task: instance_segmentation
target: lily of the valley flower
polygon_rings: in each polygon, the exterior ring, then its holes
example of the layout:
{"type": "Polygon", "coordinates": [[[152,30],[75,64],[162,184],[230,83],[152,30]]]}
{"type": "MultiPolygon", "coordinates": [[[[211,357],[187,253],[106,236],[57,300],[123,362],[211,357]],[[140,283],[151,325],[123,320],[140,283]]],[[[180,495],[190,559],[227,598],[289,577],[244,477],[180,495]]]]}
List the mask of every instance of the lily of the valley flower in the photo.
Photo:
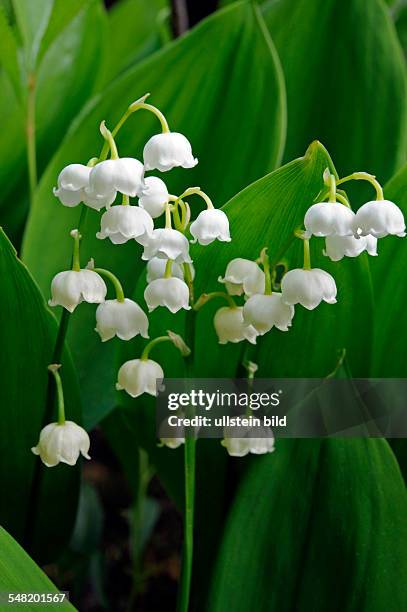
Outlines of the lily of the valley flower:
{"type": "Polygon", "coordinates": [[[42,429],[37,446],[31,449],[35,455],[39,455],[43,463],[48,467],[56,466],[60,462],[65,463],[71,466],[75,465],[81,453],[86,459],[90,459],[88,453],[90,446],[90,440],[86,431],[75,423],[71,421],[66,421],[61,424],[55,422],[49,424],[42,429]]]}
{"type": "Polygon", "coordinates": [[[140,195],[143,187],[144,168],[142,163],[136,159],[132,158],[119,158],[117,159],[111,159],[100,162],[93,167],[89,175],[89,187],[85,190],[89,194],[94,194],[102,196],[119,192],[128,196],[133,197],[140,195]]]}
{"type": "Polygon", "coordinates": [[[356,213],[354,224],[354,231],[364,236],[371,235],[377,238],[381,238],[390,235],[395,235],[401,237],[406,236],[404,216],[402,212],[398,206],[389,200],[382,200],[378,200],[370,201],[361,206],[356,213]]]}
{"type": "Polygon", "coordinates": [[[58,187],[54,187],[53,192],[54,194],[65,206],[72,207],[77,205],[85,199],[85,189],[89,184],[89,175],[92,168],[81,164],[70,164],[61,171],[58,177],[58,187]]]}
{"type": "Polygon", "coordinates": [[[120,368],[118,374],[118,381],[116,385],[116,390],[125,390],[131,396],[135,398],[145,393],[155,396],[157,395],[157,380],[164,379],[164,373],[161,367],[156,361],[149,359],[136,359],[125,362],[120,368]]]}
{"type": "Polygon", "coordinates": [[[169,196],[167,188],[164,182],[160,178],[151,176],[144,179],[144,185],[139,198],[139,206],[146,210],[153,219],[161,216],[164,212],[166,203],[168,202],[169,196]]]}
{"type": "Polygon", "coordinates": [[[115,299],[108,300],[99,305],[96,311],[96,330],[99,334],[103,342],[108,340],[116,336],[123,340],[129,340],[140,334],[143,338],[148,338],[148,319],[146,315],[139,305],[132,300],[126,298],[122,301],[115,299]]]}
{"type": "MultiPolygon", "coordinates": [[[[156,257],[152,257],[147,263],[147,283],[151,283],[152,281],[160,278],[164,278],[167,264],[167,260],[156,257]]],[[[180,278],[178,279],[184,280],[184,273],[183,269],[182,264],[172,263],[171,273],[173,277],[180,278]]],[[[192,279],[194,278],[195,272],[192,264],[189,265],[191,269],[192,279]]]]}
{"type": "Polygon", "coordinates": [[[274,445],[274,437],[271,429],[267,427],[233,426],[224,429],[224,439],[220,442],[226,449],[229,455],[235,457],[243,457],[250,453],[259,455],[273,452],[275,450],[274,445]],[[258,437],[260,433],[264,433],[264,437],[258,437]]]}
{"type": "Polygon", "coordinates": [[[225,284],[227,292],[231,295],[242,295],[243,293],[249,296],[259,293],[264,293],[265,287],[265,276],[263,270],[253,261],[241,258],[237,258],[230,261],[227,266],[224,278],[219,277],[218,281],[225,284]]]}
{"type": "Polygon", "coordinates": [[[236,343],[246,340],[255,345],[258,333],[255,328],[251,325],[246,324],[243,318],[243,307],[230,307],[226,306],[218,309],[214,317],[214,324],[218,339],[220,344],[225,344],[229,342],[236,343]]]}
{"type": "Polygon", "coordinates": [[[282,299],[284,303],[291,305],[300,304],[309,310],[315,309],[323,300],[330,304],[336,303],[336,298],[337,290],[334,278],[324,270],[317,268],[312,269],[292,269],[283,276],[281,284],[282,299]]]}
{"type": "Polygon", "coordinates": [[[352,236],[354,232],[355,213],[345,205],[338,202],[319,202],[310,207],[305,214],[304,223],[306,229],[308,233],[319,237],[334,236],[352,236]]]}
{"type": "Polygon", "coordinates": [[[145,169],[150,170],[157,169],[162,172],[168,171],[175,167],[191,168],[198,164],[198,160],[193,157],[191,145],[185,136],[179,133],[169,131],[155,135],[149,139],[144,148],[143,154],[145,169]]]}
{"type": "Polygon", "coordinates": [[[202,245],[207,245],[217,239],[223,242],[230,242],[231,240],[229,228],[229,222],[227,216],[221,209],[209,208],[200,212],[196,220],[191,223],[190,230],[195,242],[197,241],[202,245]]]}
{"type": "Polygon", "coordinates": [[[147,244],[151,238],[154,228],[153,222],[150,215],[144,210],[138,206],[124,205],[118,205],[110,208],[102,215],[101,222],[101,231],[96,234],[97,238],[102,239],[109,238],[113,244],[122,244],[132,239],[143,245],[147,244]]]}
{"type": "Polygon", "coordinates": [[[288,331],[294,316],[294,306],[283,303],[281,293],[274,292],[270,295],[266,295],[256,294],[249,298],[243,307],[243,318],[246,324],[251,325],[256,329],[259,335],[263,335],[269,331],[273,326],[282,331],[288,331]]]}
{"type": "Polygon", "coordinates": [[[148,284],[145,290],[144,297],[150,312],[159,306],[167,307],[173,314],[182,309],[190,310],[189,299],[189,289],[186,283],[178,278],[173,277],[161,278],[154,280],[148,284]]]}
{"type": "Polygon", "coordinates": [[[142,259],[148,260],[154,257],[165,259],[169,259],[178,263],[191,263],[192,261],[189,254],[189,244],[187,238],[180,232],[174,229],[168,228],[160,228],[154,230],[146,244],[143,252],[142,259]]]}
{"type": "Polygon", "coordinates": [[[106,285],[101,277],[92,270],[82,269],[77,271],[75,270],[64,271],[57,274],[53,279],[51,285],[51,298],[48,302],[50,306],[62,306],[72,313],[78,304],[84,301],[90,303],[100,303],[105,300],[107,289],[106,285]]]}
{"type": "Polygon", "coordinates": [[[356,257],[365,251],[372,256],[377,256],[377,239],[373,236],[370,235],[366,236],[361,236],[357,238],[353,236],[332,236],[326,237],[324,255],[328,257],[333,261],[340,261],[344,256],[349,257],[356,257]]]}

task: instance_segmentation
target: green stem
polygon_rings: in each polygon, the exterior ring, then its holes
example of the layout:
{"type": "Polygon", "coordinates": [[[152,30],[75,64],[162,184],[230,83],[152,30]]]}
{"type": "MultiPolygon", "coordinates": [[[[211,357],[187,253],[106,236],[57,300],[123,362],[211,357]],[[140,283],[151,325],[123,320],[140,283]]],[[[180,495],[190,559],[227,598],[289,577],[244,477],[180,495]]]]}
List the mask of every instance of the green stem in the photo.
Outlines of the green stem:
{"type": "Polygon", "coordinates": [[[169,342],[173,342],[173,340],[168,336],[161,336],[152,340],[148,343],[144,349],[140,358],[140,360],[146,360],[149,358],[149,354],[154,347],[161,343],[169,341],[169,342]]]}
{"type": "Polygon", "coordinates": [[[334,174],[330,174],[329,177],[329,201],[332,202],[336,202],[336,182],[334,174]]]}
{"type": "Polygon", "coordinates": [[[194,288],[193,281],[191,264],[187,263],[183,264],[184,275],[184,279],[189,289],[189,298],[191,307],[193,307],[194,299],[194,288]]]}
{"type": "Polygon", "coordinates": [[[105,269],[95,267],[93,271],[106,278],[110,280],[114,287],[116,295],[117,302],[124,302],[125,298],[123,288],[118,278],[110,271],[105,269]]]}
{"type": "Polygon", "coordinates": [[[143,102],[136,101],[131,105],[128,110],[132,113],[142,109],[147,110],[153,114],[159,119],[162,129],[162,133],[169,133],[170,131],[167,120],[161,111],[153,105],[143,102]]]}
{"type": "Polygon", "coordinates": [[[338,193],[336,193],[336,197],[337,201],[341,202],[344,205],[349,208],[351,208],[351,207],[347,199],[342,195],[338,193]]]}
{"type": "Polygon", "coordinates": [[[48,370],[53,374],[55,380],[56,386],[58,405],[58,424],[62,426],[65,422],[65,416],[64,397],[63,392],[62,381],[59,372],[60,364],[53,364],[48,366],[48,370]]]}
{"type": "Polygon", "coordinates": [[[198,187],[191,187],[184,191],[179,197],[179,199],[181,199],[187,197],[191,195],[198,195],[204,200],[206,204],[208,209],[213,209],[214,207],[212,202],[208,195],[204,192],[198,187]]]}
{"type": "Polygon", "coordinates": [[[383,200],[384,198],[383,190],[380,184],[376,179],[374,175],[371,175],[365,172],[355,172],[337,181],[337,185],[339,185],[352,180],[364,180],[370,183],[375,188],[376,192],[376,200],[383,200]]]}
{"type": "Polygon", "coordinates": [[[122,203],[120,204],[125,205],[129,205],[130,203],[129,196],[125,194],[123,194],[122,197],[122,203]]]}
{"type": "Polygon", "coordinates": [[[165,208],[165,229],[170,229],[172,228],[171,217],[171,211],[169,203],[166,203],[165,208]]]}
{"type": "Polygon", "coordinates": [[[186,435],[184,447],[184,464],[185,486],[185,501],[184,524],[183,558],[180,591],[180,595],[178,605],[178,612],[188,612],[190,596],[193,560],[194,528],[195,483],[196,461],[196,439],[192,430],[190,435],[186,435]]]}
{"type": "Polygon", "coordinates": [[[269,258],[267,254],[267,247],[262,250],[259,259],[256,261],[262,265],[265,276],[265,295],[272,295],[272,281],[270,267],[270,262],[269,258]]]}
{"type": "Polygon", "coordinates": [[[193,306],[193,310],[197,311],[201,309],[206,303],[215,298],[221,298],[225,299],[228,303],[230,308],[237,308],[236,304],[232,297],[228,294],[224,292],[218,291],[208,293],[203,293],[198,299],[193,306]]]}
{"type": "Polygon", "coordinates": [[[303,269],[306,270],[310,270],[311,268],[310,254],[310,250],[309,239],[303,239],[304,247],[304,262],[303,269]]]}
{"type": "Polygon", "coordinates": [[[29,180],[30,202],[30,206],[32,204],[37,183],[37,169],[36,146],[36,78],[34,74],[30,74],[28,78],[28,91],[27,96],[26,119],[27,156],[27,160],[29,180]]]}
{"type": "Polygon", "coordinates": [[[75,271],[80,271],[81,267],[80,266],[80,241],[82,237],[78,230],[77,229],[71,231],[71,236],[74,240],[73,252],[72,259],[72,270],[75,271]]]}
{"type": "Polygon", "coordinates": [[[172,274],[172,260],[168,259],[166,263],[164,275],[164,278],[171,278],[172,274]]]}

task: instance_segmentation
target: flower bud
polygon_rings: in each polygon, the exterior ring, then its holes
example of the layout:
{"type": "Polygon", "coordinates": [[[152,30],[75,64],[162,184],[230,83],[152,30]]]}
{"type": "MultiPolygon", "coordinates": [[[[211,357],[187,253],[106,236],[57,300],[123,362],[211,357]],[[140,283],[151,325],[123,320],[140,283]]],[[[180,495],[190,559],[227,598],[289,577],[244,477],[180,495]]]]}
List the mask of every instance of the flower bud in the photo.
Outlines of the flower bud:
{"type": "Polygon", "coordinates": [[[182,309],[190,310],[189,299],[189,289],[186,283],[178,278],[171,277],[165,278],[157,279],[148,284],[144,293],[144,297],[150,312],[159,306],[167,307],[173,314],[182,309]]]}
{"type": "Polygon", "coordinates": [[[142,259],[148,260],[154,257],[165,259],[170,259],[178,263],[191,263],[192,261],[189,254],[189,244],[187,238],[180,232],[176,230],[167,228],[162,229],[160,228],[153,231],[150,238],[146,244],[143,252],[142,259]]]}
{"type": "Polygon", "coordinates": [[[246,324],[251,325],[256,329],[259,335],[263,335],[269,331],[275,326],[282,331],[287,331],[291,324],[294,314],[294,306],[285,304],[282,300],[282,294],[274,292],[270,295],[265,295],[257,294],[250,297],[243,307],[243,317],[246,324]]]}
{"type": "Polygon", "coordinates": [[[115,336],[123,340],[129,340],[140,334],[143,338],[148,338],[148,318],[144,312],[137,303],[132,300],[125,298],[123,302],[115,299],[105,301],[98,306],[96,312],[96,330],[99,334],[103,342],[107,341],[115,336]]]}
{"type": "Polygon", "coordinates": [[[102,215],[101,222],[101,231],[96,234],[97,238],[102,239],[109,238],[113,244],[123,244],[132,238],[144,246],[150,239],[154,228],[153,222],[149,214],[144,210],[138,206],[124,205],[118,205],[110,208],[102,215]]]}
{"type": "Polygon", "coordinates": [[[401,237],[405,237],[405,223],[403,213],[397,205],[388,200],[377,200],[370,201],[361,206],[356,213],[354,224],[354,230],[364,236],[371,235],[377,238],[381,238],[390,235],[395,235],[401,237]]]}
{"type": "Polygon", "coordinates": [[[334,278],[329,273],[317,268],[309,270],[303,269],[295,269],[291,270],[284,275],[281,283],[282,299],[283,303],[294,305],[299,303],[309,310],[313,310],[323,301],[331,304],[336,303],[336,298],[337,290],[334,278]]]}
{"type": "Polygon", "coordinates": [[[191,234],[194,238],[194,242],[198,241],[202,245],[207,245],[217,239],[220,241],[229,242],[231,241],[228,218],[225,213],[221,210],[213,208],[209,208],[200,212],[196,220],[191,223],[190,230],[191,234]]]}
{"type": "Polygon", "coordinates": [[[255,345],[258,333],[252,325],[247,325],[243,318],[243,307],[221,307],[216,313],[214,319],[214,325],[220,344],[225,344],[229,342],[236,343],[246,340],[255,345]]]}
{"type": "Polygon", "coordinates": [[[227,291],[230,295],[241,295],[244,293],[248,296],[258,293],[264,293],[265,289],[265,277],[264,273],[258,265],[253,261],[241,258],[237,258],[230,261],[227,266],[224,278],[219,277],[218,281],[225,284],[227,291]]]}
{"type": "Polygon", "coordinates": [[[337,202],[320,202],[310,207],[305,214],[304,223],[306,229],[308,233],[319,237],[334,236],[352,236],[354,232],[354,224],[355,214],[349,207],[337,202]]]}
{"type": "Polygon", "coordinates": [[[138,202],[139,206],[146,210],[153,219],[158,217],[165,212],[165,206],[168,201],[169,197],[168,191],[164,181],[157,177],[152,176],[145,178],[143,188],[138,202]]]}
{"type": "Polygon", "coordinates": [[[116,385],[116,390],[125,390],[131,396],[135,398],[145,393],[155,396],[157,395],[157,381],[164,379],[164,372],[160,365],[156,362],[150,359],[136,359],[125,362],[120,368],[118,374],[118,381],[116,385]]]}
{"type": "Polygon", "coordinates": [[[367,236],[361,236],[357,238],[353,236],[332,236],[326,237],[324,255],[329,257],[333,261],[340,261],[344,256],[349,257],[356,257],[365,251],[372,256],[377,256],[377,239],[373,236],[369,235],[367,236]]]}
{"type": "Polygon", "coordinates": [[[198,163],[197,159],[193,157],[191,145],[185,136],[179,133],[171,132],[158,134],[153,136],[146,144],[143,151],[145,170],[152,170],[157,169],[162,172],[168,171],[175,167],[192,168],[198,163]]]}
{"type": "Polygon", "coordinates": [[[42,429],[37,446],[31,449],[35,455],[39,455],[43,463],[48,467],[52,467],[61,462],[72,466],[76,464],[80,453],[87,459],[90,459],[88,453],[90,445],[89,437],[86,431],[75,423],[71,421],[66,421],[62,424],[56,423],[51,423],[42,429]]]}
{"type": "Polygon", "coordinates": [[[53,279],[51,285],[51,294],[52,298],[48,302],[50,306],[61,305],[72,313],[78,304],[83,301],[91,303],[100,303],[104,301],[107,291],[106,285],[101,277],[95,272],[91,270],[85,269],[77,271],[71,270],[58,273],[53,279]]]}
{"type": "Polygon", "coordinates": [[[226,449],[229,455],[235,457],[243,457],[250,453],[255,455],[270,453],[275,450],[274,443],[274,437],[271,429],[267,427],[235,426],[224,427],[224,439],[220,442],[226,449]],[[254,437],[264,432],[265,437],[254,437]]]}

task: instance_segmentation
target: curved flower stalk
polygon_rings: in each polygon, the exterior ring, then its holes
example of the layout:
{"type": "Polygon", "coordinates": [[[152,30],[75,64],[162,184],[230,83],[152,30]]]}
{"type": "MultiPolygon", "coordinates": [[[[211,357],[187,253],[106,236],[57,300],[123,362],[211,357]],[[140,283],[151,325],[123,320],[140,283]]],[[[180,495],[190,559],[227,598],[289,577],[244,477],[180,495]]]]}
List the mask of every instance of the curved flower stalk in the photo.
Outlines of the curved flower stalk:
{"type": "Polygon", "coordinates": [[[37,445],[31,449],[34,454],[39,456],[46,467],[53,467],[57,465],[61,462],[72,466],[76,464],[80,454],[87,459],[91,459],[89,455],[90,441],[87,432],[81,427],[72,421],[65,421],[65,415],[64,398],[61,378],[58,370],[61,366],[58,364],[52,364],[47,369],[54,375],[57,390],[58,408],[58,421],[48,424],[41,430],[39,440],[37,445]]]}
{"type": "Polygon", "coordinates": [[[160,336],[150,341],[146,346],[140,358],[127,361],[120,368],[118,374],[118,380],[116,386],[116,390],[124,390],[131,396],[135,398],[145,393],[153,396],[157,396],[157,381],[164,379],[164,372],[161,365],[149,358],[149,354],[154,347],[164,342],[171,342],[180,352],[182,356],[187,357],[190,351],[180,336],[170,331],[168,331],[166,336],[160,336]]]}

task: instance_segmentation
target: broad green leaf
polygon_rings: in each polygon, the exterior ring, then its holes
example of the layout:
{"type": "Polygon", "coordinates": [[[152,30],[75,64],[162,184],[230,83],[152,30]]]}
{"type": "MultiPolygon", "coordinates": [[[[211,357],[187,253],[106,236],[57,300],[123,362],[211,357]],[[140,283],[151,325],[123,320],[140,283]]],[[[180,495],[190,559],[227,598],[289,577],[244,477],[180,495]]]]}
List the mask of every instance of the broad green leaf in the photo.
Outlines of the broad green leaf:
{"type": "MultiPolygon", "coordinates": [[[[31,450],[37,443],[47,409],[48,366],[52,361],[53,350],[56,334],[56,322],[46,307],[44,300],[25,266],[17,259],[15,251],[2,231],[0,237],[0,290],[2,305],[2,315],[0,323],[1,352],[0,363],[1,392],[0,447],[0,485],[2,492],[0,507],[0,522],[19,542],[26,545],[36,558],[46,561],[52,560],[69,538],[76,511],[78,480],[78,468],[61,465],[51,468],[45,468],[31,450]],[[64,527],[56,530],[56,524],[64,527]]],[[[68,355],[64,355],[61,373],[65,391],[67,418],[79,422],[81,411],[76,378],[68,355]]],[[[55,420],[55,411],[50,410],[50,421],[55,420]]]]}
{"type": "Polygon", "coordinates": [[[407,595],[405,581],[394,579],[407,571],[407,531],[406,527],[407,497],[399,470],[387,442],[379,439],[285,440],[279,439],[274,454],[255,459],[241,486],[228,518],[215,573],[208,611],[219,612],[228,609],[239,612],[255,609],[259,612],[307,610],[339,610],[343,611],[366,610],[377,612],[387,609],[395,612],[404,608],[407,595]]]}
{"type": "MultiPolygon", "coordinates": [[[[69,265],[71,246],[69,231],[78,224],[79,210],[62,207],[51,193],[59,172],[67,163],[84,162],[99,152],[101,141],[97,126],[105,118],[108,126],[113,126],[129,103],[147,91],[153,92],[151,101],[165,112],[172,128],[187,135],[200,162],[192,171],[180,169],[163,175],[172,193],[180,193],[189,185],[200,184],[219,205],[248,183],[278,165],[284,140],[284,93],[279,64],[257,10],[249,3],[243,2],[226,9],[203,22],[194,30],[126,73],[87,107],[69,132],[47,170],[39,188],[25,236],[24,257],[46,296],[52,276],[69,265]],[[246,128],[257,124],[259,116],[261,125],[266,117],[268,129],[246,128]],[[242,104],[235,104],[242,92],[248,92],[242,104]],[[224,76],[233,62],[233,69],[226,82],[224,76]]],[[[95,422],[114,407],[115,357],[115,342],[102,345],[94,331],[94,308],[85,306],[75,313],[69,333],[69,341],[83,378],[86,408],[91,418],[86,419],[88,424],[95,422]]],[[[134,242],[118,247],[95,238],[100,222],[100,214],[90,210],[84,232],[82,259],[84,266],[89,257],[94,257],[98,266],[104,266],[118,274],[128,295],[133,292],[141,266],[141,250],[134,242]]],[[[158,128],[156,119],[138,112],[125,126],[117,139],[121,155],[141,156],[144,143],[158,128]]]]}
{"type": "Polygon", "coordinates": [[[0,5],[0,64],[7,74],[14,88],[15,93],[19,96],[21,92],[21,85],[18,61],[18,56],[17,43],[12,29],[9,24],[4,7],[0,5]]]}
{"type": "Polygon", "coordinates": [[[106,58],[106,64],[103,77],[106,84],[127,68],[151,54],[162,46],[162,29],[166,27],[163,22],[166,11],[166,2],[162,0],[122,0],[111,8],[108,14],[108,28],[109,52],[106,58]]]}
{"type": "Polygon", "coordinates": [[[339,174],[344,175],[355,170],[365,170],[377,175],[382,180],[387,180],[406,158],[407,147],[406,102],[406,68],[394,26],[381,0],[350,0],[346,2],[339,0],[283,0],[268,4],[265,17],[282,62],[287,86],[288,122],[287,145],[284,159],[289,160],[300,154],[311,140],[320,139],[334,158],[339,174]]]}
{"type": "MultiPolygon", "coordinates": [[[[324,239],[312,238],[311,243],[312,265],[330,272],[335,279],[338,289],[338,302],[334,305],[322,304],[311,312],[298,305],[290,332],[281,332],[275,328],[257,341],[257,346],[244,349],[241,345],[218,345],[212,321],[216,309],[225,304],[219,300],[207,305],[198,313],[197,324],[195,375],[211,377],[232,376],[236,373],[239,361],[249,358],[260,365],[258,376],[324,377],[334,370],[344,349],[353,375],[368,375],[368,365],[372,335],[372,301],[369,269],[365,256],[334,263],[322,255],[324,239]],[[355,328],[359,332],[355,338],[355,328]]],[[[227,203],[224,209],[230,220],[232,242],[227,244],[216,242],[198,249],[193,257],[197,269],[196,294],[224,288],[217,281],[219,276],[223,277],[228,262],[236,256],[256,260],[262,248],[266,247],[273,263],[283,262],[289,269],[303,266],[302,241],[294,238],[294,231],[302,226],[305,212],[316,198],[323,185],[323,171],[328,166],[334,171],[329,155],[320,143],[314,142],[303,157],[293,161],[249,186],[227,203]]]]}
{"type": "Polygon", "coordinates": [[[52,43],[62,31],[79,12],[91,0],[69,0],[69,3],[64,0],[54,0],[52,10],[47,27],[41,40],[38,58],[38,63],[40,63],[43,55],[52,43]]]}
{"type": "MultiPolygon", "coordinates": [[[[0,590],[2,594],[9,593],[44,593],[55,594],[59,593],[57,588],[40,568],[35,563],[18,543],[0,526],[0,590]]],[[[67,610],[72,611],[76,609],[67,601],[62,602],[64,603],[43,605],[45,607],[53,608],[63,611],[67,610]]],[[[26,603],[24,604],[13,604],[18,607],[22,607],[26,610],[37,611],[42,604],[26,603]]],[[[4,603],[4,607],[9,607],[4,603]]]]}
{"type": "Polygon", "coordinates": [[[47,28],[53,7],[54,0],[34,0],[13,0],[13,6],[19,31],[20,33],[24,49],[25,66],[28,73],[35,69],[38,54],[43,36],[47,28]]]}
{"type": "MultiPolygon", "coordinates": [[[[37,79],[36,126],[38,165],[40,174],[64,136],[69,125],[94,91],[95,84],[99,76],[99,69],[102,62],[105,37],[106,15],[98,0],[89,0],[80,12],[62,31],[48,48],[42,60],[37,79]]],[[[26,216],[28,204],[28,180],[26,167],[24,111],[19,104],[5,74],[0,74],[2,93],[0,100],[3,122],[0,137],[0,156],[2,160],[0,172],[0,221],[18,245],[18,239],[26,216]]]]}

